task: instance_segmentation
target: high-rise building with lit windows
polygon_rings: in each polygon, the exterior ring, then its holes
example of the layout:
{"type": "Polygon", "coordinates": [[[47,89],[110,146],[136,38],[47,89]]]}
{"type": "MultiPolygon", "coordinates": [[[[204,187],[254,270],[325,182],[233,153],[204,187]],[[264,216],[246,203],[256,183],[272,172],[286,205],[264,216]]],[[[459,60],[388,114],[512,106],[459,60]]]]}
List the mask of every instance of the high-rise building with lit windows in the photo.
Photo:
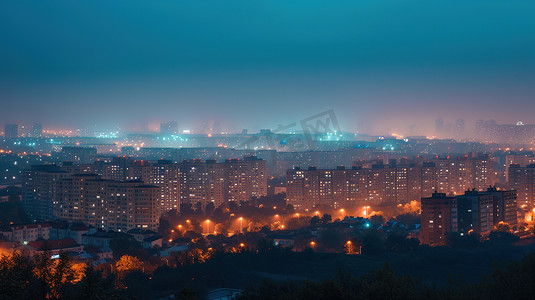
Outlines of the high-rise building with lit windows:
{"type": "Polygon", "coordinates": [[[56,195],[54,199],[54,215],[56,219],[71,222],[80,222],[106,230],[125,231],[135,228],[144,228],[152,230],[157,230],[161,213],[160,206],[160,191],[158,186],[146,184],[140,181],[122,181],[102,180],[99,175],[83,174],[74,174],[57,182],[56,195]]]}
{"type": "Polygon", "coordinates": [[[477,190],[468,190],[464,194],[455,197],[452,203],[452,220],[451,231],[466,235],[472,233],[485,236],[489,234],[492,230],[494,225],[494,199],[493,195],[476,191],[477,190]]]}
{"type": "Polygon", "coordinates": [[[200,207],[202,210],[210,202],[216,207],[228,202],[232,201],[237,203],[250,201],[254,197],[267,196],[267,176],[266,161],[253,157],[246,157],[243,159],[233,159],[220,163],[215,160],[186,160],[179,164],[181,172],[181,203],[196,208],[200,207]]]}
{"type": "Polygon", "coordinates": [[[468,159],[472,164],[471,169],[471,173],[469,179],[473,182],[472,187],[479,191],[483,191],[490,186],[493,186],[495,182],[494,173],[494,165],[491,156],[488,154],[483,154],[479,153],[474,155],[468,159]]]}
{"type": "Polygon", "coordinates": [[[242,159],[250,168],[249,175],[250,179],[249,179],[251,190],[250,188],[251,197],[255,197],[258,198],[267,195],[267,180],[268,174],[267,167],[267,163],[265,159],[262,159],[255,156],[246,156],[242,159]]]}
{"type": "Polygon", "coordinates": [[[219,163],[215,160],[211,160],[203,161],[199,159],[193,160],[186,160],[180,164],[181,176],[181,205],[195,208],[200,205],[202,210],[208,203],[213,203],[215,207],[219,206],[225,202],[225,191],[226,187],[225,174],[225,169],[224,165],[219,163]]]}
{"type": "Polygon", "coordinates": [[[484,191],[489,186],[494,185],[492,163],[488,155],[476,155],[456,157],[437,157],[427,161],[412,161],[407,159],[395,160],[390,160],[388,165],[378,161],[347,169],[340,167],[333,169],[320,169],[313,167],[306,169],[297,168],[287,171],[287,200],[294,206],[305,209],[310,209],[318,205],[326,205],[334,208],[389,204],[394,205],[409,203],[430,196],[435,192],[444,193],[448,195],[458,195],[469,189],[484,191]]]}
{"type": "Polygon", "coordinates": [[[466,190],[464,194],[453,197],[449,197],[444,193],[433,193],[431,197],[425,197],[421,199],[421,225],[419,237],[422,243],[432,245],[443,245],[446,241],[446,237],[448,233],[456,233],[460,235],[466,235],[475,234],[483,236],[487,235],[493,230],[495,226],[501,223],[506,223],[512,227],[517,225],[516,191],[512,190],[500,190],[494,187],[489,187],[486,191],[466,190]]]}
{"type": "Polygon", "coordinates": [[[308,203],[309,198],[305,198],[305,171],[298,167],[297,167],[292,170],[288,170],[287,175],[286,183],[287,187],[286,192],[286,196],[287,202],[295,207],[301,208],[302,207],[313,207],[314,204],[308,203]]]}
{"type": "Polygon", "coordinates": [[[86,221],[86,211],[92,204],[90,198],[95,197],[92,194],[93,190],[88,187],[90,181],[93,182],[101,177],[95,174],[70,174],[72,175],[57,181],[56,195],[54,201],[54,216],[59,219],[74,222],[83,222],[94,226],[96,224],[88,223],[86,221]]]}
{"type": "Polygon", "coordinates": [[[105,222],[109,230],[120,231],[126,231],[137,228],[146,229],[155,231],[158,229],[160,213],[160,202],[158,198],[160,189],[154,185],[148,185],[138,181],[129,181],[125,182],[116,182],[107,186],[105,190],[109,196],[107,202],[106,207],[105,222]]]}
{"type": "Polygon", "coordinates": [[[71,174],[61,170],[58,166],[52,165],[41,165],[39,166],[32,166],[31,170],[24,171],[22,175],[23,180],[22,189],[22,205],[25,212],[32,220],[37,221],[51,220],[55,218],[54,211],[54,205],[57,187],[57,182],[64,178],[70,177],[71,174]]]}
{"type": "MultiPolygon", "coordinates": [[[[353,166],[347,173],[348,196],[347,207],[353,207],[366,206],[368,205],[367,201],[368,183],[368,170],[364,169],[360,166],[353,166]]],[[[288,194],[288,188],[287,191],[288,194]]]]}
{"type": "Polygon", "coordinates": [[[512,164],[509,168],[508,176],[509,178],[508,187],[517,191],[517,198],[518,206],[533,206],[535,202],[535,164],[531,164],[527,166],[522,166],[518,164],[512,164]]]}
{"type": "Polygon", "coordinates": [[[179,165],[166,160],[160,160],[155,163],[150,163],[146,161],[136,161],[134,165],[128,167],[126,178],[128,180],[140,180],[147,184],[158,186],[161,189],[158,197],[160,202],[159,206],[162,213],[172,210],[180,211],[180,196],[181,174],[179,165]]]}
{"type": "Polygon", "coordinates": [[[436,179],[436,164],[432,162],[423,162],[420,168],[420,185],[421,197],[429,197],[437,190],[436,179]]]}
{"type": "Polygon", "coordinates": [[[507,224],[512,227],[516,226],[518,223],[518,218],[517,213],[518,209],[517,204],[517,190],[499,190],[495,187],[489,187],[485,193],[492,195],[494,198],[493,215],[494,215],[493,219],[494,225],[498,225],[499,223],[503,223],[507,224]]]}
{"type": "Polygon", "coordinates": [[[453,197],[447,197],[445,193],[433,193],[431,197],[426,197],[421,199],[421,224],[419,236],[421,243],[431,245],[442,245],[446,243],[446,235],[451,231],[452,215],[452,204],[455,198],[453,197]]]}
{"type": "Polygon", "coordinates": [[[126,180],[129,176],[131,172],[130,169],[135,165],[135,160],[129,157],[114,157],[111,162],[103,165],[103,179],[110,180],[119,181],[126,180]]]}
{"type": "Polygon", "coordinates": [[[506,155],[505,160],[505,179],[508,184],[510,182],[509,175],[509,169],[512,165],[516,165],[520,167],[525,167],[531,164],[535,164],[535,157],[532,155],[506,155]]]}

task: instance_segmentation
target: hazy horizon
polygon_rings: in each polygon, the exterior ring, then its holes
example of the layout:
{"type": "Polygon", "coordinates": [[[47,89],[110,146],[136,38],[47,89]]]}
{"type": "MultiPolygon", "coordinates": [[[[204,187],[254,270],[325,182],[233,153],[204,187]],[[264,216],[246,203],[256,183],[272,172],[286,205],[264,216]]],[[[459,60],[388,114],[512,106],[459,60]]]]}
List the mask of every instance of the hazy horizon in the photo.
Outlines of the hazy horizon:
{"type": "Polygon", "coordinates": [[[453,125],[458,117],[466,120],[466,132],[471,133],[477,120],[495,120],[499,123],[535,123],[535,115],[531,105],[535,97],[535,22],[532,16],[535,3],[492,1],[456,1],[445,3],[382,1],[339,1],[335,3],[319,1],[267,2],[233,1],[167,2],[146,3],[139,1],[118,2],[94,1],[87,3],[60,1],[44,3],[40,1],[4,2],[0,4],[0,123],[40,123],[49,128],[78,128],[96,125],[101,129],[119,127],[129,130],[156,130],[160,122],[176,119],[181,129],[201,130],[206,128],[236,131],[246,128],[252,131],[287,124],[333,108],[343,131],[376,134],[398,133],[403,134],[434,135],[434,119],[440,118],[453,125]],[[416,132],[408,131],[412,125],[416,132]]]}

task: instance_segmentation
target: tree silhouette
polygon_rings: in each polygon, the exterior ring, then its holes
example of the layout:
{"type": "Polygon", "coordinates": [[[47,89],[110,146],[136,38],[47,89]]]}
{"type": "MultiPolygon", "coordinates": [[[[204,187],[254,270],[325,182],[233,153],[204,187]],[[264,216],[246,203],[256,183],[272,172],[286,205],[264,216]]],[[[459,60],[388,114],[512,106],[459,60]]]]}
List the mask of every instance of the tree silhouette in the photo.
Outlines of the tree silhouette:
{"type": "Polygon", "coordinates": [[[332,216],[328,214],[324,214],[322,218],[322,222],[323,224],[327,224],[331,222],[332,222],[332,216]]]}

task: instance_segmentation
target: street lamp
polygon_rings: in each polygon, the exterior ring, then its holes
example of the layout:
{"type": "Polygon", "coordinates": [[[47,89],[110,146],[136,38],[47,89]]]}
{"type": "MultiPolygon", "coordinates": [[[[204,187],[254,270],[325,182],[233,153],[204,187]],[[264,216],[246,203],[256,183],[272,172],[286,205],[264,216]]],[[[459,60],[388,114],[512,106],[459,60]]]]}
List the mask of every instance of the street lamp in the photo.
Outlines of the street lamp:
{"type": "Polygon", "coordinates": [[[240,222],[240,232],[243,233],[243,217],[241,217],[239,218],[240,222]]]}
{"type": "Polygon", "coordinates": [[[207,228],[207,233],[206,234],[208,235],[210,231],[209,232],[210,220],[206,220],[207,228]]]}
{"type": "Polygon", "coordinates": [[[351,249],[352,245],[351,241],[348,240],[346,243],[346,245],[348,248],[348,254],[351,254],[352,248],[351,249]]]}

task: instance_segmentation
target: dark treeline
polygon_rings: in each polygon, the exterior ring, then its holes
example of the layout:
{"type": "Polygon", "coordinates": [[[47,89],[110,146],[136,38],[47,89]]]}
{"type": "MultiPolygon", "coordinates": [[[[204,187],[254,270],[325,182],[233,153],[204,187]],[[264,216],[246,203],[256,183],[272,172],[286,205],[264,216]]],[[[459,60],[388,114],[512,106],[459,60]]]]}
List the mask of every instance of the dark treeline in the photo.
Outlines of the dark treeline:
{"type": "Polygon", "coordinates": [[[1,256],[0,261],[0,299],[119,299],[123,297],[119,290],[114,289],[116,278],[113,276],[103,277],[101,272],[96,270],[90,265],[74,263],[66,253],[60,254],[60,259],[51,259],[51,253],[47,251],[32,258],[17,253],[7,256],[1,256]]]}
{"type": "Polygon", "coordinates": [[[387,262],[383,268],[360,277],[356,277],[345,269],[339,269],[335,277],[321,282],[307,281],[296,282],[292,281],[282,283],[271,280],[264,280],[261,285],[249,288],[241,295],[235,299],[240,300],[264,300],[307,299],[311,300],[330,299],[350,300],[355,299],[361,300],[366,299],[489,299],[506,300],[531,299],[535,293],[535,253],[526,257],[520,262],[512,263],[502,268],[498,267],[489,275],[485,276],[481,281],[472,284],[451,280],[447,283],[439,286],[427,283],[423,278],[415,278],[410,275],[397,276],[387,262]]]}
{"type": "Polygon", "coordinates": [[[361,296],[376,299],[389,298],[383,295],[374,296],[374,289],[381,291],[386,289],[380,285],[396,284],[391,289],[401,289],[391,299],[405,299],[396,297],[406,294],[408,298],[426,296],[433,298],[450,294],[452,298],[468,295],[479,296],[478,290],[488,287],[501,288],[494,283],[499,275],[492,275],[493,281],[484,276],[493,272],[492,262],[500,262],[503,268],[496,268],[494,272],[506,278],[510,277],[507,272],[521,272],[522,284],[535,279],[525,262],[518,264],[513,262],[521,260],[526,250],[507,243],[489,244],[477,248],[423,247],[393,253],[389,252],[373,255],[348,255],[336,253],[317,253],[310,249],[300,252],[274,245],[270,240],[261,239],[255,248],[245,249],[238,253],[216,251],[208,254],[197,248],[169,258],[169,266],[160,266],[150,276],[139,271],[131,273],[124,277],[125,293],[135,298],[141,299],[174,294],[179,299],[202,299],[210,289],[226,287],[247,289],[245,296],[255,299],[282,299],[286,296],[298,299],[353,299],[343,296],[344,291],[366,293],[371,296],[361,296]],[[309,297],[306,293],[312,286],[325,290],[314,292],[319,298],[309,297]],[[389,267],[383,267],[385,261],[391,262],[389,267]],[[347,282],[351,282],[352,289],[348,288],[347,282]],[[401,275],[395,276],[393,269],[401,275]],[[408,291],[403,294],[401,290],[408,291]]]}
{"type": "Polygon", "coordinates": [[[242,288],[246,291],[239,299],[443,299],[526,299],[534,293],[535,275],[535,253],[520,259],[526,250],[509,244],[490,246],[475,249],[442,247],[423,247],[398,253],[388,253],[377,255],[348,255],[332,253],[316,253],[311,249],[299,253],[277,246],[268,240],[261,240],[255,248],[235,253],[216,251],[208,252],[198,249],[182,252],[168,259],[171,266],[163,265],[148,273],[145,263],[134,257],[124,256],[113,266],[99,266],[94,268],[87,264],[73,262],[65,253],[59,259],[51,260],[49,252],[30,258],[17,254],[3,257],[0,261],[0,299],[149,299],[174,295],[179,299],[203,299],[210,289],[222,287],[242,288]],[[493,269],[490,262],[502,262],[493,269]],[[464,273],[465,279],[458,275],[464,273]]]}

